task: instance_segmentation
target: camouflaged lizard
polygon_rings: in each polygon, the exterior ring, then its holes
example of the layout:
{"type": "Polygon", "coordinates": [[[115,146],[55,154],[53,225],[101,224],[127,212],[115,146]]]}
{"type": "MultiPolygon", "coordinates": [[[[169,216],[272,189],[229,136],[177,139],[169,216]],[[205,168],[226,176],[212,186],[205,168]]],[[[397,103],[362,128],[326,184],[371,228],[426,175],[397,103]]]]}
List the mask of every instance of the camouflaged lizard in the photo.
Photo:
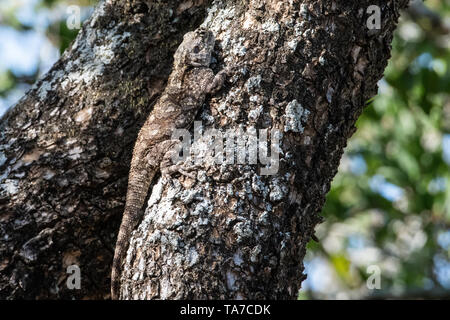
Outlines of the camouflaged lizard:
{"type": "Polygon", "coordinates": [[[170,139],[175,129],[185,129],[190,127],[197,113],[205,101],[207,95],[212,94],[219,90],[222,86],[226,76],[226,71],[222,71],[215,75],[210,66],[215,43],[214,33],[201,29],[185,34],[183,41],[175,53],[173,70],[169,77],[167,86],[140,131],[134,148],[129,176],[125,208],[116,244],[111,277],[111,299],[119,299],[120,293],[120,277],[122,269],[132,232],[141,220],[143,215],[143,206],[153,179],[159,171],[164,171],[163,163],[179,141],[170,139]]]}

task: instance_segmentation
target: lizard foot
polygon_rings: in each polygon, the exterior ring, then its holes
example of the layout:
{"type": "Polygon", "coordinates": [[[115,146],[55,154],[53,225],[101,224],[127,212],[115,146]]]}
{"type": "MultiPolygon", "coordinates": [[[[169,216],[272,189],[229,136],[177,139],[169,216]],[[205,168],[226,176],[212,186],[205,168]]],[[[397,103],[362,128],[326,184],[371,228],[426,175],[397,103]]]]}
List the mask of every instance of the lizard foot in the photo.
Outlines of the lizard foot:
{"type": "Polygon", "coordinates": [[[186,166],[182,163],[174,165],[168,166],[161,170],[162,177],[169,181],[171,179],[173,174],[175,173],[179,173],[185,176],[195,180],[197,176],[193,173],[189,172],[189,171],[193,170],[193,167],[188,167],[186,166]]]}
{"type": "Polygon", "coordinates": [[[178,154],[179,150],[176,146],[181,142],[178,140],[168,141],[168,144],[167,150],[165,154],[161,163],[161,174],[163,178],[167,181],[171,181],[173,174],[178,173],[195,180],[197,176],[189,171],[194,171],[195,166],[189,166],[183,161],[179,161],[174,164],[174,159],[176,159],[174,156],[178,154]]]}

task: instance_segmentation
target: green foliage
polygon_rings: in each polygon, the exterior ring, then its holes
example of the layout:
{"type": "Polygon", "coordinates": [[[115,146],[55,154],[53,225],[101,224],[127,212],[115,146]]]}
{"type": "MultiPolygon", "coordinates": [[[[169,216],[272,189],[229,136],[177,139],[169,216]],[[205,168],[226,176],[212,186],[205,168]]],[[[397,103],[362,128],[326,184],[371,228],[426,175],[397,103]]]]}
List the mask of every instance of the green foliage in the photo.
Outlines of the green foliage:
{"type": "MultiPolygon", "coordinates": [[[[450,134],[450,54],[449,49],[450,35],[432,26],[426,18],[415,21],[407,18],[402,21],[393,44],[392,58],[388,67],[378,96],[371,100],[357,123],[358,131],[349,143],[338,174],[334,180],[323,213],[327,221],[318,228],[319,243],[310,242],[307,258],[309,266],[315,261],[327,266],[318,277],[329,278],[324,286],[308,281],[307,289],[300,292],[299,299],[320,297],[333,298],[363,297],[375,294],[405,294],[411,290],[450,290],[450,182],[449,163],[444,161],[442,141],[445,134],[450,134]],[[369,276],[366,269],[370,264],[379,266],[382,273],[382,289],[376,292],[367,289],[366,282],[369,276]],[[441,271],[443,265],[447,273],[441,271]]],[[[97,0],[39,0],[34,9],[36,15],[45,12],[50,18],[45,33],[52,44],[62,52],[68,47],[77,34],[78,30],[68,30],[66,23],[66,16],[55,14],[62,7],[75,4],[86,7],[95,4],[97,0]]],[[[19,7],[12,1],[0,6],[0,27],[7,26],[22,32],[33,30],[37,27],[21,22],[17,14],[19,7]]],[[[40,72],[38,65],[30,76],[15,75],[10,69],[0,73],[0,100],[23,83],[31,83],[40,72]]],[[[450,17],[450,4],[437,0],[428,0],[427,5],[443,17],[450,17]]],[[[309,268],[308,272],[310,280],[314,271],[309,268]]]]}
{"type": "MultiPolygon", "coordinates": [[[[338,174],[334,180],[323,213],[327,221],[317,229],[322,242],[307,255],[309,260],[324,258],[333,271],[333,285],[328,284],[326,288],[318,288],[311,284],[308,293],[308,297],[364,297],[370,295],[407,295],[410,290],[450,290],[450,249],[448,244],[438,244],[438,238],[450,231],[450,179],[449,164],[443,157],[443,137],[450,132],[450,69],[449,34],[438,35],[423,19],[418,24],[404,18],[394,40],[392,57],[381,84],[380,93],[367,107],[357,123],[358,131],[350,141],[338,174]],[[366,288],[367,270],[368,265],[377,265],[381,268],[382,290],[371,291],[366,288]],[[414,37],[406,31],[412,28],[419,33],[414,37]]],[[[431,0],[429,6],[443,17],[450,15],[450,5],[431,0]]]]}
{"type": "MultiPolygon", "coordinates": [[[[13,1],[7,2],[0,2],[0,28],[11,28],[20,33],[27,33],[37,36],[41,33],[44,33],[50,43],[62,54],[77,36],[79,29],[69,29],[67,25],[68,14],[67,9],[69,5],[78,5],[81,9],[82,19],[88,18],[88,10],[99,1],[97,0],[31,0],[33,1],[17,2],[13,1]],[[20,19],[21,13],[23,9],[33,9],[33,16],[31,21],[20,19]],[[28,5],[34,8],[23,8],[28,5]]],[[[16,74],[13,66],[5,70],[0,70],[0,99],[6,99],[10,103],[14,101],[8,97],[12,93],[16,97],[25,92],[34,81],[48,69],[42,70],[42,64],[40,63],[25,74],[16,74]]],[[[0,116],[5,110],[4,102],[0,100],[0,116]]]]}
{"type": "Polygon", "coordinates": [[[5,96],[10,90],[14,88],[15,84],[15,78],[11,72],[3,72],[5,73],[0,73],[0,96],[5,96]]]}

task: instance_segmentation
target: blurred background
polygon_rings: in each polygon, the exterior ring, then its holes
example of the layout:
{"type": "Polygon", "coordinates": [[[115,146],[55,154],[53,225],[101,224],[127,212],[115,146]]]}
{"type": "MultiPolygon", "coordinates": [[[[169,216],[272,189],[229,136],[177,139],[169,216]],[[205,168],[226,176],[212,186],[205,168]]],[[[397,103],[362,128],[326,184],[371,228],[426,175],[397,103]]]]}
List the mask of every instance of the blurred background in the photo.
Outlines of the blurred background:
{"type": "MultiPolygon", "coordinates": [[[[379,95],[370,102],[357,124],[358,131],[350,140],[323,211],[326,221],[317,228],[318,243],[311,241],[305,262],[308,276],[299,295],[300,299],[327,299],[450,298],[450,0],[427,0],[425,4],[417,0],[403,16],[393,43],[392,59],[379,86],[379,95]]],[[[78,29],[70,30],[66,22],[76,5],[80,10],[81,22],[89,17],[97,0],[0,0],[0,116],[17,102],[36,80],[48,70],[77,34],[78,29]]]]}

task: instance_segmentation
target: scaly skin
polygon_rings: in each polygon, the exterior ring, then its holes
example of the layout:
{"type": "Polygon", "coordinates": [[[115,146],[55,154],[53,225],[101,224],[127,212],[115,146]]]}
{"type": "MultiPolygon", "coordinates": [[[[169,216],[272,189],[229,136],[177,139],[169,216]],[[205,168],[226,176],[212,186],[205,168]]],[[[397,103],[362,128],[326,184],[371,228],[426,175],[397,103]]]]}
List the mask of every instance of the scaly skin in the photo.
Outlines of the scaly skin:
{"type": "Polygon", "coordinates": [[[204,103],[207,95],[216,92],[223,84],[225,72],[221,72],[215,75],[209,67],[215,42],[214,36],[211,32],[201,29],[185,34],[183,41],[174,55],[174,66],[166,87],[163,93],[141,129],[134,147],[129,176],[125,208],[116,244],[111,277],[111,296],[113,300],[120,299],[120,277],[124,260],[127,252],[132,231],[136,228],[143,216],[143,207],[150,186],[156,174],[160,169],[161,163],[168,152],[173,151],[174,141],[170,138],[175,129],[186,129],[191,126],[198,111],[204,103]]]}

